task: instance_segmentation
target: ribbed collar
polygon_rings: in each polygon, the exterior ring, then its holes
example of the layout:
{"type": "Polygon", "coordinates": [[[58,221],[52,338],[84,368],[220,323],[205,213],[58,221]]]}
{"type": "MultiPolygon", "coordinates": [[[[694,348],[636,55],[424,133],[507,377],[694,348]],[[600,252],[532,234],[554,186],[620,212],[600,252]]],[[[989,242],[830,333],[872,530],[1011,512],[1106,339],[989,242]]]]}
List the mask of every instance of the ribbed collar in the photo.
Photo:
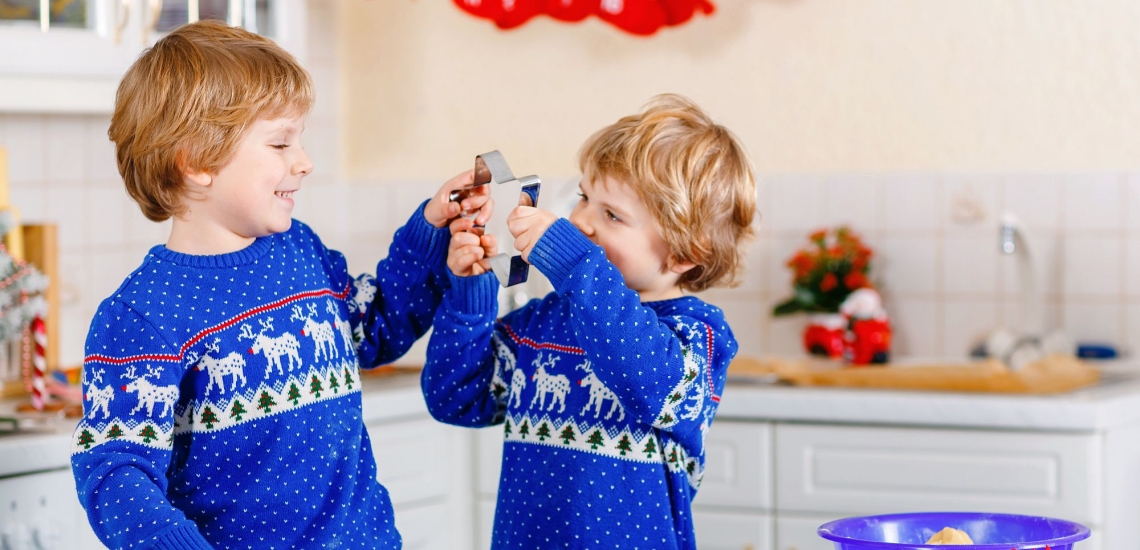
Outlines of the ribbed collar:
{"type": "Polygon", "coordinates": [[[184,266],[199,268],[227,268],[250,264],[262,257],[273,248],[272,235],[257,238],[252,244],[243,249],[230,253],[215,255],[193,255],[173,251],[162,245],[153,246],[150,250],[150,254],[161,260],[184,266]]]}

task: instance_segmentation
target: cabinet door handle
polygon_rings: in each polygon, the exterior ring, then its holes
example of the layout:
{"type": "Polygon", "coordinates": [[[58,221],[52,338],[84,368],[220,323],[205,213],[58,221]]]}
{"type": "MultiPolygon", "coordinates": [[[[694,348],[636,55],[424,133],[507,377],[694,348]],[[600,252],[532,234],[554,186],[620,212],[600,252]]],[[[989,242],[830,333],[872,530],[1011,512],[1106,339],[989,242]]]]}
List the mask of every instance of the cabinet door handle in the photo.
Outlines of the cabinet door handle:
{"type": "Polygon", "coordinates": [[[121,16],[115,27],[114,38],[114,42],[117,44],[121,42],[122,34],[129,21],[132,2],[132,0],[120,0],[120,8],[121,16]]]}

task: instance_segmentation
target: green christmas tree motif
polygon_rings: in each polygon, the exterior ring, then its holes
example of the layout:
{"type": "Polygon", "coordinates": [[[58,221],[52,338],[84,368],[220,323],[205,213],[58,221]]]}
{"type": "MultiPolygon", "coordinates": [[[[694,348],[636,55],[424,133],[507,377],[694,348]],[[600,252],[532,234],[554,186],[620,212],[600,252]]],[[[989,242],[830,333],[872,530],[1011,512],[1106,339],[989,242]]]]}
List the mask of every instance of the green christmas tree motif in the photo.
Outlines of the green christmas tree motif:
{"type": "Polygon", "coordinates": [[[627,452],[631,451],[632,447],[631,442],[627,434],[622,434],[621,438],[615,447],[621,452],[618,453],[622,456],[625,456],[627,452]]]}
{"type": "Polygon", "coordinates": [[[572,424],[567,423],[560,434],[560,438],[564,444],[569,445],[571,441],[575,441],[576,439],[575,433],[572,424]]]}
{"type": "Polygon", "coordinates": [[[689,475],[693,475],[695,471],[696,464],[696,460],[690,460],[687,464],[686,470],[689,475]]]}
{"type": "Polygon", "coordinates": [[[678,461],[677,449],[675,447],[670,450],[668,460],[670,464],[676,465],[678,461]]]}
{"type": "Polygon", "coordinates": [[[143,438],[144,442],[148,444],[159,437],[152,425],[148,423],[143,428],[140,432],[139,435],[143,438]]]}
{"type": "Polygon", "coordinates": [[[506,387],[500,382],[495,382],[492,386],[492,391],[493,395],[497,398],[501,398],[502,394],[506,391],[506,387]]]}
{"type": "Polygon", "coordinates": [[[208,429],[212,429],[214,424],[220,422],[220,420],[212,409],[208,404],[204,409],[201,416],[201,422],[205,424],[208,429]]]}
{"type": "Polygon", "coordinates": [[[504,436],[508,439],[512,432],[511,424],[509,418],[504,420],[504,436]]]}
{"type": "Polygon", "coordinates": [[[546,422],[544,420],[540,425],[535,435],[543,442],[546,438],[551,436],[550,430],[546,422]]]}
{"type": "Polygon", "coordinates": [[[685,382],[692,382],[696,377],[698,373],[697,369],[690,369],[686,372],[685,379],[684,377],[685,382]]]}
{"type": "Polygon", "coordinates": [[[682,394],[680,392],[676,392],[672,394],[669,396],[670,403],[675,403],[679,401],[683,398],[682,394]]]}
{"type": "Polygon", "coordinates": [[[652,459],[652,457],[657,451],[657,447],[655,441],[655,437],[650,436],[647,442],[642,451],[642,452],[646,454],[647,459],[652,459]]]}
{"type": "Polygon", "coordinates": [[[286,398],[296,406],[301,396],[300,391],[295,382],[291,382],[289,390],[286,398]]]}
{"type": "Polygon", "coordinates": [[[354,381],[348,366],[344,367],[344,378],[346,387],[351,391],[353,387],[354,381]]]}
{"type": "Polygon", "coordinates": [[[271,410],[272,407],[278,405],[267,391],[263,390],[259,400],[258,407],[268,414],[271,410]]]}
{"type": "Polygon", "coordinates": [[[107,435],[108,439],[116,439],[125,434],[117,423],[113,424],[107,435]]]}
{"type": "Polygon", "coordinates": [[[242,420],[242,415],[247,413],[247,411],[244,407],[240,399],[235,399],[231,407],[230,417],[240,421],[242,420]]]}
{"type": "Polygon", "coordinates": [[[587,443],[591,444],[591,450],[597,450],[598,446],[604,444],[604,439],[600,430],[601,429],[597,429],[588,437],[587,443]]]}
{"type": "Polygon", "coordinates": [[[329,387],[334,393],[334,394],[338,393],[340,385],[339,381],[336,375],[335,370],[334,372],[330,372],[329,377],[329,387]]]}
{"type": "Polygon", "coordinates": [[[318,398],[320,398],[320,393],[324,389],[319,378],[314,374],[312,377],[310,384],[310,393],[314,395],[318,398]]]}
{"type": "Polygon", "coordinates": [[[522,424],[519,427],[519,433],[524,440],[528,434],[530,429],[529,427],[528,420],[524,419],[522,424]]]}
{"type": "Polygon", "coordinates": [[[671,414],[666,412],[658,418],[658,422],[661,424],[669,425],[673,423],[674,419],[671,414]]]}
{"type": "Polygon", "coordinates": [[[84,429],[81,433],[77,442],[78,444],[83,446],[85,450],[86,449],[90,449],[90,446],[94,443],[95,439],[91,433],[88,429],[84,429]]]}

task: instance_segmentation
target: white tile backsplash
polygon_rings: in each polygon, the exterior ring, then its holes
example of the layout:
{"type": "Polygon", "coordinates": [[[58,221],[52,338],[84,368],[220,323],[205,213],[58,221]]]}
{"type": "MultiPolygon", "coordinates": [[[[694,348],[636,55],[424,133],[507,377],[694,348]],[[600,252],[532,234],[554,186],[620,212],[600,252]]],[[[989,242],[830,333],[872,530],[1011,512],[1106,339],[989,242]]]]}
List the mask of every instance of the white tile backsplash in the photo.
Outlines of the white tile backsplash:
{"type": "Polygon", "coordinates": [[[9,178],[12,185],[29,182],[39,184],[45,181],[46,169],[46,158],[45,117],[37,115],[3,115],[0,124],[0,142],[7,149],[9,178]]]}
{"type": "Polygon", "coordinates": [[[87,168],[86,163],[88,144],[85,118],[79,117],[52,116],[47,118],[46,131],[49,137],[46,144],[46,179],[53,182],[77,184],[87,181],[87,168]]]}
{"type": "Polygon", "coordinates": [[[963,237],[968,236],[992,239],[1000,219],[1001,183],[999,176],[980,174],[975,175],[963,174],[951,174],[944,177],[943,195],[941,199],[944,228],[948,237],[963,237]]]}
{"type": "Polygon", "coordinates": [[[117,188],[110,188],[100,187],[87,190],[88,204],[88,215],[92,218],[88,224],[87,239],[87,244],[95,247],[106,246],[120,246],[128,241],[126,230],[128,209],[138,210],[136,204],[131,200],[121,185],[117,188]]]}
{"type": "Polygon", "coordinates": [[[770,204],[765,215],[768,231],[775,233],[789,232],[806,234],[830,222],[824,218],[822,206],[824,200],[822,178],[818,176],[787,176],[772,181],[768,191],[770,204]]]}
{"type": "Polygon", "coordinates": [[[872,231],[878,228],[883,215],[882,184],[876,176],[829,177],[823,184],[823,200],[825,205],[824,222],[829,225],[848,225],[863,231],[872,231]]]}
{"type": "Polygon", "coordinates": [[[931,231],[940,228],[942,185],[937,176],[917,174],[892,176],[885,179],[883,183],[884,202],[882,228],[888,231],[912,232],[917,231],[931,231]]]}
{"type": "Polygon", "coordinates": [[[1130,232],[1135,233],[1140,233],[1140,174],[1130,174],[1127,179],[1126,190],[1126,211],[1127,227],[1130,232]]]}
{"type": "Polygon", "coordinates": [[[1123,265],[1122,250],[1122,242],[1119,236],[1111,235],[1102,237],[1074,236],[1066,236],[1064,243],[1065,257],[1063,277],[1065,294],[1070,295],[1105,297],[1119,297],[1122,291],[1121,278],[1123,265]]]}
{"type": "Polygon", "coordinates": [[[970,351],[992,331],[1000,327],[998,303],[993,300],[957,299],[946,301],[944,306],[943,351],[945,356],[955,358],[966,358],[970,351]]]}
{"type": "Polygon", "coordinates": [[[944,291],[948,294],[988,295],[993,300],[998,286],[998,270],[999,250],[992,235],[988,237],[947,237],[943,243],[943,254],[942,267],[944,291]]]}
{"type": "Polygon", "coordinates": [[[1078,342],[1101,342],[1116,345],[1123,345],[1123,317],[1125,313],[1122,303],[1114,303],[1066,302],[1063,308],[1064,323],[1062,328],[1073,338],[1078,342]]]}
{"type": "Polygon", "coordinates": [[[872,278],[884,291],[896,296],[907,295],[922,295],[929,297],[940,290],[939,249],[942,243],[936,239],[904,236],[892,236],[879,239],[877,243],[867,243],[876,253],[872,260],[872,278]]]}
{"type": "Polygon", "coordinates": [[[1123,218],[1121,176],[1117,174],[1093,174],[1089,175],[1074,175],[1066,178],[1063,194],[1064,198],[1063,219],[1065,231],[1098,230],[1117,230],[1123,227],[1123,218]]]}
{"type": "Polygon", "coordinates": [[[1016,217],[1031,234],[1054,231],[1060,226],[1061,208],[1059,177],[1052,175],[1011,175],[1004,177],[1001,210],[997,219],[1008,213],[1016,217]]]}

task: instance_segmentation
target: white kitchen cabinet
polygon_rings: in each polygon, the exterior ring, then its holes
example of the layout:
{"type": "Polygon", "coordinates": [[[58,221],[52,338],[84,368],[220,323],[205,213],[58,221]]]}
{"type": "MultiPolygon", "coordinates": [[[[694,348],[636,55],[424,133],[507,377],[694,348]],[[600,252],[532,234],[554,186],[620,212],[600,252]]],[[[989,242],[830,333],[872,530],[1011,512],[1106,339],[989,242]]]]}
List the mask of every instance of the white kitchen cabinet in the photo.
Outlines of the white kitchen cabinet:
{"type": "Polygon", "coordinates": [[[451,550],[467,548],[471,545],[471,493],[462,489],[470,480],[461,473],[470,467],[468,456],[471,446],[466,430],[438,423],[427,415],[426,410],[423,414],[408,418],[366,421],[377,465],[378,479],[389,491],[395,513],[397,528],[404,539],[404,549],[451,550]]]}
{"type": "Polygon", "coordinates": [[[956,510],[996,512],[1060,517],[1090,525],[1102,524],[1102,440],[1094,434],[1024,433],[1001,431],[819,425],[782,425],[776,425],[776,497],[778,511],[857,515],[917,511],[956,510]]]}
{"type": "Polygon", "coordinates": [[[79,503],[71,470],[67,468],[29,474],[0,480],[0,548],[7,550],[103,550],[103,546],[99,544],[87,522],[86,514],[79,503]]]}
{"type": "MultiPolygon", "coordinates": [[[[36,21],[0,20],[0,51],[20,53],[0,56],[0,112],[27,112],[103,114],[112,112],[115,91],[124,72],[143,50],[154,42],[162,34],[152,30],[160,22],[155,9],[161,6],[166,21],[172,14],[185,13],[185,1],[154,2],[149,0],[85,0],[85,21],[72,26],[50,25],[45,32],[36,21]]],[[[258,10],[270,21],[262,21],[260,28],[304,63],[306,44],[307,0],[218,0],[212,3],[233,5],[231,23],[245,25],[258,10]]]]}

